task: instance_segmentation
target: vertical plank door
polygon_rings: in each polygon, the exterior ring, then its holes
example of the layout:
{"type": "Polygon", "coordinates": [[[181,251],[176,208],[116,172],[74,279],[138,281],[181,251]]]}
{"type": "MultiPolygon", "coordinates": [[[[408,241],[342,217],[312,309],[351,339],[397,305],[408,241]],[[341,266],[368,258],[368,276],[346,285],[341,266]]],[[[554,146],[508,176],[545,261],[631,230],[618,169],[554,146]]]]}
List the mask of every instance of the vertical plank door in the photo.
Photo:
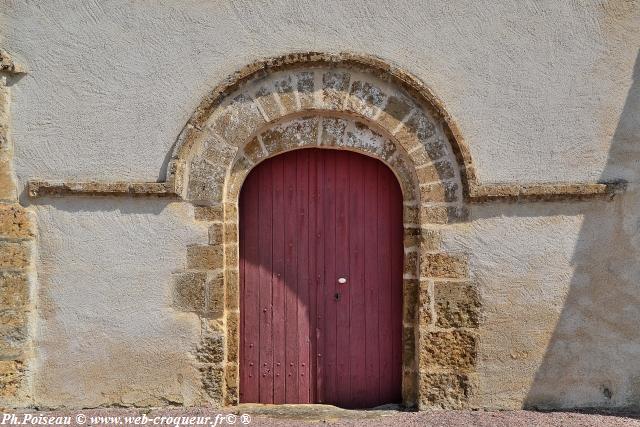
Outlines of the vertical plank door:
{"type": "Polygon", "coordinates": [[[363,408],[401,401],[402,317],[402,197],[400,187],[393,173],[379,161],[354,152],[317,149],[300,149],[266,160],[254,168],[247,178],[240,196],[240,336],[240,402],[275,403],[326,403],[348,408],[363,408]]]}

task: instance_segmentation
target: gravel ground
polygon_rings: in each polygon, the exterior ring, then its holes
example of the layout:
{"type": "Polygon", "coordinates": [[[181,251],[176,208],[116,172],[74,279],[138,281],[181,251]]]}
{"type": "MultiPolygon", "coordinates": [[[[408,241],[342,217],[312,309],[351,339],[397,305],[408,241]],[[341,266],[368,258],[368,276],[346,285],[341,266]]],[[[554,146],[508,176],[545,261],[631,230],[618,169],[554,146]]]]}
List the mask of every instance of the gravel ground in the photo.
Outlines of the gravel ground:
{"type": "MultiPolygon", "coordinates": [[[[37,416],[52,417],[69,416],[73,426],[126,425],[154,425],[153,419],[158,421],[159,425],[200,425],[213,426],[216,414],[222,414],[219,418],[224,421],[216,426],[238,425],[265,426],[312,426],[316,425],[343,426],[487,426],[495,427],[510,426],[640,426],[640,414],[565,412],[499,411],[446,411],[412,412],[389,410],[349,411],[325,405],[284,405],[278,406],[242,405],[236,408],[227,408],[220,410],[205,408],[133,409],[112,408],[71,411],[32,411],[16,413],[17,423],[0,418],[0,425],[28,425],[37,424],[34,419],[25,420],[25,416],[37,416]],[[204,422],[181,422],[175,417],[207,417],[211,420],[204,422]],[[249,419],[242,414],[249,414],[250,420],[249,424],[241,422],[249,419]],[[146,424],[143,418],[139,418],[136,423],[135,417],[143,417],[147,419],[146,424]]],[[[5,417],[11,412],[5,411],[3,416],[5,417]]]]}

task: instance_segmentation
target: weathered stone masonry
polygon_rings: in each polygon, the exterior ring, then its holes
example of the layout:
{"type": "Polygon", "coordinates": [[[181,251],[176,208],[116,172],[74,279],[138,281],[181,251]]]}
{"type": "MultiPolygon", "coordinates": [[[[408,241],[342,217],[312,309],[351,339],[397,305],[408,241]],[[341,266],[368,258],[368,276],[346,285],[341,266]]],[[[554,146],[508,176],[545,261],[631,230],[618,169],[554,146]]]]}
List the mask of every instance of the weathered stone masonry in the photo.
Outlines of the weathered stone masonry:
{"type": "Polygon", "coordinates": [[[347,54],[333,55],[311,53],[291,55],[252,64],[216,88],[200,105],[177,140],[165,183],[54,183],[31,181],[28,194],[161,195],[178,196],[195,204],[195,220],[209,223],[209,245],[188,246],[186,269],[173,275],[173,308],[200,315],[202,327],[201,341],[193,353],[209,403],[218,404],[238,403],[239,300],[238,267],[238,197],[243,181],[252,168],[265,159],[296,148],[313,147],[353,150],[381,160],[394,171],[403,191],[405,256],[404,269],[403,400],[409,406],[454,408],[467,407],[474,391],[478,328],[482,320],[481,304],[468,262],[468,254],[442,252],[439,236],[453,223],[467,220],[468,203],[476,201],[600,197],[611,197],[617,186],[604,184],[480,185],[476,180],[471,158],[453,122],[435,96],[411,76],[376,59],[347,54]]]}
{"type": "Polygon", "coordinates": [[[0,50],[0,406],[24,406],[31,398],[29,388],[29,364],[31,357],[30,338],[31,334],[32,296],[35,274],[33,261],[35,232],[30,212],[18,204],[17,189],[12,164],[13,147],[10,131],[10,89],[9,84],[22,70],[5,51],[0,50]]]}

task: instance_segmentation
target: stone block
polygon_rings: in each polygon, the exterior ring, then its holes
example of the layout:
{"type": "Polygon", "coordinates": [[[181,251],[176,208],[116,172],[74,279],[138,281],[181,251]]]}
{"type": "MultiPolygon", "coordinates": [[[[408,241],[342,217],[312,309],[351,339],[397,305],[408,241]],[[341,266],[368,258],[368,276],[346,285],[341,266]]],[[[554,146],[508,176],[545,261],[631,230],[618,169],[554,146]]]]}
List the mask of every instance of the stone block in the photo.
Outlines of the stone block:
{"type": "Polygon", "coordinates": [[[419,295],[418,291],[419,287],[419,283],[417,279],[404,279],[403,284],[403,304],[404,308],[403,315],[403,322],[406,324],[416,324],[416,314],[419,301],[419,295]]]}
{"type": "Polygon", "coordinates": [[[325,108],[336,110],[342,110],[342,106],[349,86],[350,77],[350,73],[336,70],[337,71],[327,71],[322,75],[323,89],[322,98],[325,108]]]}
{"type": "Polygon", "coordinates": [[[213,331],[203,331],[200,343],[197,349],[196,356],[199,362],[204,363],[221,363],[224,359],[224,355],[225,339],[223,334],[213,331]]]}
{"type": "Polygon", "coordinates": [[[281,106],[284,110],[283,114],[290,114],[298,110],[298,103],[296,97],[296,93],[293,81],[291,75],[287,74],[284,77],[276,79],[274,82],[274,87],[277,94],[279,98],[281,106]]]}
{"type": "Polygon", "coordinates": [[[185,272],[174,275],[173,306],[177,309],[190,312],[204,313],[206,305],[206,298],[205,289],[207,281],[207,273],[203,272],[185,272]]]}
{"type": "Polygon", "coordinates": [[[309,118],[301,118],[273,128],[266,131],[261,135],[263,144],[265,148],[270,155],[274,155],[300,147],[317,145],[318,119],[314,117],[309,118]]]}
{"type": "Polygon", "coordinates": [[[436,281],[434,287],[434,296],[436,316],[436,325],[443,328],[453,328],[460,327],[475,328],[479,326],[481,307],[477,287],[471,283],[467,282],[458,282],[436,281]]]}
{"type": "Polygon", "coordinates": [[[421,224],[425,225],[436,224],[446,224],[462,222],[468,220],[468,210],[462,206],[422,206],[420,216],[421,224]]]}
{"type": "Polygon", "coordinates": [[[211,163],[202,158],[196,158],[190,164],[190,170],[187,196],[188,200],[198,202],[198,201],[216,204],[222,202],[225,173],[226,165],[219,163],[211,163]]]}
{"type": "Polygon", "coordinates": [[[455,174],[453,164],[447,159],[444,159],[433,162],[435,163],[415,168],[419,183],[431,183],[451,179],[455,177],[455,174]]]}
{"type": "Polygon", "coordinates": [[[221,245],[224,241],[223,231],[226,226],[221,223],[217,223],[210,225],[208,230],[209,240],[209,245],[221,245]]]}
{"type": "Polygon", "coordinates": [[[418,251],[413,251],[405,253],[404,260],[404,269],[403,274],[412,276],[416,278],[418,271],[418,251]]]}
{"type": "Polygon", "coordinates": [[[400,96],[390,95],[381,113],[376,120],[383,128],[387,129],[388,132],[393,133],[396,128],[401,124],[403,120],[414,108],[414,104],[409,100],[400,96]]]}
{"type": "Polygon", "coordinates": [[[213,222],[222,221],[223,217],[223,205],[219,204],[214,206],[196,206],[194,209],[194,216],[196,220],[201,221],[208,221],[213,222]]]}
{"type": "Polygon", "coordinates": [[[470,375],[462,373],[421,373],[419,381],[419,408],[424,410],[437,408],[444,409],[460,409],[465,407],[473,392],[475,383],[470,375]]]}
{"type": "Polygon", "coordinates": [[[238,225],[234,223],[227,223],[224,227],[224,238],[225,242],[237,242],[239,237],[238,232],[238,225]]]}
{"type": "Polygon", "coordinates": [[[228,269],[237,270],[239,265],[238,256],[238,248],[237,244],[226,244],[225,247],[225,268],[228,269]]]}
{"type": "Polygon", "coordinates": [[[431,296],[429,286],[429,282],[421,280],[418,285],[418,303],[417,308],[418,324],[420,327],[424,327],[429,326],[432,322],[431,300],[431,296]]]}
{"type": "Polygon", "coordinates": [[[238,402],[239,378],[239,371],[237,363],[227,363],[225,367],[225,383],[226,387],[225,400],[225,405],[236,405],[238,402]]]}
{"type": "Polygon", "coordinates": [[[206,299],[205,316],[214,319],[220,319],[224,316],[225,300],[224,276],[222,272],[217,272],[209,275],[209,279],[206,288],[206,299]]]}
{"type": "Polygon", "coordinates": [[[214,406],[221,406],[223,402],[224,378],[224,368],[220,365],[205,365],[200,367],[201,379],[204,391],[211,401],[214,406]]]}
{"type": "Polygon", "coordinates": [[[314,108],[315,104],[314,95],[315,86],[314,79],[314,72],[309,71],[305,71],[296,74],[297,84],[297,90],[301,108],[304,109],[310,109],[314,108]]]}
{"type": "Polygon", "coordinates": [[[17,204],[0,204],[0,237],[7,239],[22,239],[34,237],[35,233],[27,211],[17,204]]]}
{"type": "Polygon", "coordinates": [[[239,335],[240,313],[236,311],[230,311],[226,313],[227,331],[227,361],[232,362],[237,362],[239,353],[239,335]]]}
{"type": "Polygon", "coordinates": [[[212,164],[218,164],[223,165],[226,169],[226,165],[230,163],[235,156],[238,150],[237,146],[215,135],[209,134],[203,134],[198,144],[201,144],[199,156],[205,159],[212,164]]]}
{"type": "Polygon", "coordinates": [[[252,99],[247,94],[240,94],[233,99],[228,106],[221,107],[210,125],[211,129],[225,140],[234,145],[239,146],[243,145],[255,131],[266,123],[265,119],[252,99]]]}
{"type": "Polygon", "coordinates": [[[29,302],[29,284],[27,274],[20,272],[16,272],[7,271],[3,272],[0,272],[0,309],[13,309],[25,307],[29,302]]]}
{"type": "Polygon", "coordinates": [[[229,310],[233,310],[239,308],[239,279],[237,270],[231,270],[227,269],[225,272],[225,278],[226,300],[226,308],[229,310]]]}
{"type": "Polygon", "coordinates": [[[387,96],[381,89],[365,81],[354,81],[351,86],[350,95],[347,101],[347,109],[351,110],[364,116],[370,118],[374,117],[383,106],[387,96]]]}
{"type": "Polygon", "coordinates": [[[477,335],[468,331],[455,331],[423,332],[420,352],[421,356],[420,362],[421,366],[430,369],[447,369],[461,371],[469,371],[474,369],[476,363],[477,353],[477,335]]]}
{"type": "Polygon", "coordinates": [[[29,330],[28,325],[27,312],[23,310],[0,309],[0,359],[17,358],[22,354],[23,347],[29,336],[29,330]]]}
{"type": "Polygon", "coordinates": [[[212,270],[222,268],[223,266],[223,251],[221,245],[195,245],[187,247],[187,269],[193,269],[212,270]]]}
{"type": "Polygon", "coordinates": [[[322,129],[320,140],[320,145],[325,146],[341,146],[342,142],[348,122],[346,120],[339,118],[323,118],[321,123],[322,129]]]}
{"type": "Polygon", "coordinates": [[[422,253],[420,261],[420,273],[422,277],[453,278],[464,278],[468,277],[468,260],[466,255],[458,254],[436,253],[422,253]]]}
{"type": "Polygon", "coordinates": [[[441,241],[441,234],[439,230],[425,228],[417,226],[419,227],[404,227],[405,247],[418,247],[420,252],[436,251],[440,249],[441,241]]]}
{"type": "Polygon", "coordinates": [[[269,120],[273,120],[278,118],[282,116],[282,112],[279,104],[275,97],[272,89],[266,86],[261,86],[254,94],[254,98],[262,110],[269,120]]]}
{"type": "Polygon", "coordinates": [[[0,399],[12,399],[16,397],[24,379],[25,375],[25,367],[22,361],[15,360],[0,360],[0,399]]]}
{"type": "Polygon", "coordinates": [[[424,184],[420,186],[421,202],[453,202],[458,200],[458,183],[451,181],[447,181],[447,182],[424,184]]]}
{"type": "Polygon", "coordinates": [[[0,241],[0,269],[25,269],[30,265],[31,244],[28,242],[6,242],[0,241]]]}
{"type": "Polygon", "coordinates": [[[403,401],[407,408],[415,408],[417,405],[417,395],[418,373],[415,371],[407,369],[403,371],[402,388],[402,395],[403,401]]]}
{"type": "Polygon", "coordinates": [[[244,149],[244,153],[247,158],[251,160],[252,163],[256,164],[268,157],[268,153],[265,151],[257,138],[253,138],[245,145],[244,149]]]}
{"type": "Polygon", "coordinates": [[[229,182],[227,190],[227,200],[237,200],[241,190],[243,184],[245,179],[252,167],[252,163],[248,159],[243,156],[236,160],[230,171],[229,182]]]}
{"type": "Polygon", "coordinates": [[[415,330],[413,326],[403,326],[403,356],[403,367],[406,369],[415,369],[415,355],[416,347],[415,330]]]}

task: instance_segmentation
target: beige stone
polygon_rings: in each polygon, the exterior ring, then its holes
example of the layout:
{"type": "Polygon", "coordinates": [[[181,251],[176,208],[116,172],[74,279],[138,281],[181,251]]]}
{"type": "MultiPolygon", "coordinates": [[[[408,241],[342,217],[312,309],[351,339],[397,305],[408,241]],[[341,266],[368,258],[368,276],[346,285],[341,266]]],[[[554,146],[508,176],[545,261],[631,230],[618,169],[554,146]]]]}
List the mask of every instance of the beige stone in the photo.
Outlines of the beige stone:
{"type": "Polygon", "coordinates": [[[239,344],[239,332],[240,316],[239,312],[235,311],[228,311],[226,315],[227,327],[227,361],[232,362],[238,362],[239,344]]]}
{"type": "Polygon", "coordinates": [[[30,262],[30,243],[26,242],[6,242],[0,241],[0,269],[24,269],[28,267],[30,262]]]}
{"type": "Polygon", "coordinates": [[[217,272],[209,275],[209,279],[206,286],[206,308],[205,313],[206,317],[216,319],[221,319],[224,313],[225,303],[224,276],[222,272],[217,272]]]}
{"type": "Polygon", "coordinates": [[[207,364],[200,367],[201,376],[203,389],[214,405],[218,406],[222,405],[223,401],[224,379],[224,369],[219,365],[213,365],[207,364]]]}
{"type": "Polygon", "coordinates": [[[458,409],[462,408],[466,405],[474,390],[474,382],[468,374],[460,373],[421,373],[419,383],[419,405],[420,409],[440,408],[443,409],[458,409]]]}
{"type": "Polygon", "coordinates": [[[29,300],[29,287],[28,278],[25,273],[17,272],[0,272],[0,309],[5,309],[20,308],[25,306],[29,300]]]}
{"type": "Polygon", "coordinates": [[[212,224],[209,228],[208,232],[209,238],[209,245],[219,245],[224,242],[223,229],[227,227],[221,223],[212,224]]]}
{"type": "Polygon", "coordinates": [[[225,336],[217,331],[204,331],[198,348],[196,354],[198,360],[202,363],[221,363],[224,359],[225,336]]]}
{"type": "Polygon", "coordinates": [[[341,110],[346,94],[350,79],[350,73],[341,71],[327,71],[322,75],[323,91],[322,97],[325,108],[336,110],[341,110]]]}
{"type": "Polygon", "coordinates": [[[300,103],[302,109],[310,109],[314,107],[315,103],[313,94],[315,89],[314,80],[314,73],[311,71],[304,71],[296,74],[297,86],[297,91],[300,103]]]}
{"type": "Polygon", "coordinates": [[[472,328],[479,326],[481,307],[477,287],[469,282],[462,282],[436,281],[434,285],[434,296],[436,316],[436,325],[443,328],[467,327],[472,328]]]}
{"type": "Polygon", "coordinates": [[[453,369],[463,371],[469,371],[475,368],[477,353],[477,336],[472,332],[455,330],[451,331],[425,332],[422,334],[420,350],[421,356],[421,366],[431,369],[453,369]]]}
{"type": "Polygon", "coordinates": [[[431,303],[432,297],[430,293],[428,281],[420,280],[418,286],[418,304],[417,306],[418,324],[421,327],[425,327],[431,324],[433,316],[431,310],[431,303]]]}
{"type": "Polygon", "coordinates": [[[16,204],[0,204],[0,237],[7,239],[21,239],[34,237],[35,234],[27,212],[24,208],[16,204]]]}
{"type": "Polygon", "coordinates": [[[221,221],[223,218],[223,206],[224,205],[220,204],[215,206],[196,206],[194,209],[194,215],[196,220],[201,221],[212,221],[210,222],[221,221]]]}
{"type": "Polygon", "coordinates": [[[468,275],[468,261],[466,256],[458,254],[454,255],[445,253],[422,253],[420,261],[420,271],[421,277],[461,278],[466,278],[468,275]]]}
{"type": "Polygon", "coordinates": [[[275,90],[279,99],[285,114],[290,114],[298,110],[298,107],[296,97],[296,93],[292,76],[289,73],[281,78],[275,79],[274,84],[275,90]]]}
{"type": "Polygon", "coordinates": [[[223,251],[221,245],[194,245],[187,248],[187,268],[192,269],[214,270],[215,269],[222,268],[223,264],[223,251]]]}
{"type": "Polygon", "coordinates": [[[383,106],[387,96],[380,88],[366,81],[361,81],[359,80],[352,83],[347,102],[347,108],[356,112],[366,117],[370,118],[374,117],[382,106],[383,106]]]}
{"type": "Polygon", "coordinates": [[[185,272],[174,275],[173,306],[177,309],[184,311],[190,311],[200,313],[204,313],[206,306],[206,301],[205,288],[207,280],[207,273],[203,272],[185,272]]]}
{"type": "Polygon", "coordinates": [[[403,313],[403,322],[406,324],[415,324],[416,320],[416,311],[419,301],[419,283],[417,279],[404,279],[403,284],[403,304],[404,308],[403,313]]]}
{"type": "Polygon", "coordinates": [[[236,145],[242,144],[251,136],[255,129],[265,124],[265,119],[249,95],[243,94],[238,94],[231,102],[228,106],[224,107],[214,119],[211,128],[225,140],[236,145]]]}
{"type": "Polygon", "coordinates": [[[458,186],[456,182],[449,181],[447,182],[421,185],[420,188],[422,202],[455,202],[458,198],[457,192],[458,186]]]}
{"type": "Polygon", "coordinates": [[[0,360],[0,398],[15,398],[24,378],[25,372],[25,368],[23,362],[15,360],[0,360]]]}

